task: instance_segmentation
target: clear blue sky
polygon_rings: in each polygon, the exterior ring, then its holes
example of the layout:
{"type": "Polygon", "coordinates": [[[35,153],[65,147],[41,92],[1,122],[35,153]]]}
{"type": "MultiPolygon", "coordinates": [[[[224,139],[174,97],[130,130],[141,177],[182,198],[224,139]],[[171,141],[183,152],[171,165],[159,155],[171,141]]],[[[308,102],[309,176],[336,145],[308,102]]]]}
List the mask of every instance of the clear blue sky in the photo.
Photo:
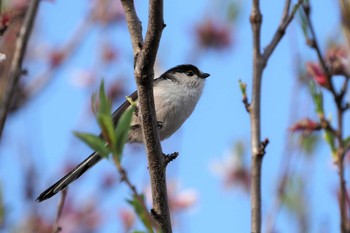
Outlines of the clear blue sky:
{"type": "MultiPolygon", "coordinates": [[[[249,198],[237,189],[223,189],[221,179],[214,175],[210,168],[212,161],[221,160],[236,140],[242,139],[249,145],[249,118],[241,102],[241,96],[238,86],[238,80],[242,79],[251,88],[252,63],[251,34],[249,19],[250,1],[242,1],[240,14],[233,33],[234,45],[231,50],[219,53],[209,52],[200,53],[195,62],[200,69],[211,74],[207,81],[204,93],[194,113],[177,134],[163,143],[164,152],[180,151],[180,157],[169,166],[168,177],[180,180],[181,189],[193,188],[199,192],[199,199],[194,209],[181,216],[182,223],[179,232],[201,232],[205,233],[218,232],[250,232],[250,217],[249,198]]],[[[107,77],[120,68],[128,75],[128,87],[131,93],[135,87],[132,75],[131,45],[123,42],[129,39],[123,25],[117,29],[110,28],[106,31],[93,29],[72,59],[56,73],[54,82],[23,109],[10,118],[6,127],[6,136],[0,147],[0,181],[4,194],[5,203],[10,207],[12,222],[25,213],[26,207],[16,201],[21,197],[19,188],[23,181],[19,173],[18,157],[26,158],[25,150],[29,151],[43,177],[38,184],[43,189],[60,176],[63,162],[79,163],[89,151],[80,141],[72,140],[75,144],[74,151],[67,153],[67,149],[71,148],[72,130],[98,132],[94,121],[80,123],[81,115],[86,112],[87,102],[91,94],[72,85],[72,76],[76,68],[86,68],[96,64],[96,45],[102,33],[108,33],[128,46],[122,48],[124,56],[119,67],[107,70],[100,77],[107,77]],[[68,154],[72,157],[62,157],[68,154]]],[[[291,112],[290,106],[291,98],[297,98],[303,104],[302,96],[293,96],[292,92],[295,76],[292,59],[296,48],[309,59],[316,59],[315,55],[306,47],[298,23],[293,23],[282,42],[272,56],[264,75],[262,94],[262,137],[270,139],[263,167],[263,212],[268,211],[272,205],[277,177],[283,156],[283,149],[291,112]]],[[[165,1],[164,15],[167,26],[164,31],[159,50],[159,63],[165,70],[178,64],[192,62],[189,55],[193,49],[193,26],[206,17],[202,14],[214,15],[207,1],[165,1]]],[[[317,161],[312,167],[312,176],[309,189],[314,193],[311,203],[313,214],[312,232],[320,232],[317,223],[327,220],[330,227],[329,232],[337,232],[339,222],[337,203],[332,192],[336,186],[336,170],[332,167],[328,147],[322,147],[318,152],[317,161]]],[[[38,24],[39,38],[53,45],[60,46],[70,37],[87,11],[86,1],[41,1],[38,24]]],[[[333,30],[339,25],[337,4],[332,1],[323,1],[314,5],[312,13],[316,23],[316,30],[322,42],[339,33],[333,30]]],[[[278,24],[283,7],[281,1],[262,1],[262,10],[264,17],[262,32],[262,44],[265,45],[271,38],[278,24]]],[[[115,171],[111,163],[104,161],[78,181],[82,183],[79,189],[72,188],[69,195],[81,195],[82,199],[94,198],[94,184],[103,170],[115,171]]],[[[135,163],[135,178],[140,187],[148,182],[145,173],[146,161],[141,152],[132,158],[125,158],[127,164],[135,163]]],[[[128,197],[128,190],[120,186],[115,194],[110,195],[102,205],[102,210],[111,205],[127,205],[122,202],[128,197]]],[[[280,232],[294,232],[294,223],[283,210],[276,224],[280,232]]],[[[312,116],[313,107],[310,100],[308,106],[302,105],[300,111],[296,111],[297,117],[302,117],[306,113],[312,116]]],[[[144,3],[137,1],[138,11],[146,29],[146,10],[144,3]]],[[[44,210],[46,205],[51,208],[49,215],[53,215],[57,199],[40,204],[44,210]]],[[[103,232],[115,231],[116,227],[113,223],[105,225],[103,232]]],[[[34,67],[29,67],[29,73],[37,73],[34,67]]]]}

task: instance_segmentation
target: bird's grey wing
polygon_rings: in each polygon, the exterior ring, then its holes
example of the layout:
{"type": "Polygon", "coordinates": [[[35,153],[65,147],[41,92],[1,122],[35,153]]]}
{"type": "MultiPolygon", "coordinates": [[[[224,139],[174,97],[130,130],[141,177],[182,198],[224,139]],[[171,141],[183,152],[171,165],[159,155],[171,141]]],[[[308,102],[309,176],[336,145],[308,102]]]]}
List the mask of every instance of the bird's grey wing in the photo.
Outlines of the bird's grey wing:
{"type": "MultiPolygon", "coordinates": [[[[53,196],[65,188],[71,183],[77,179],[84,173],[100,161],[103,158],[97,152],[93,152],[91,155],[79,164],[71,171],[58,181],[46,190],[40,194],[38,198],[36,200],[39,202],[43,201],[53,196]]],[[[115,125],[119,121],[120,117],[125,110],[131,105],[128,101],[125,101],[118,109],[113,112],[112,117],[115,125]]],[[[137,93],[136,91],[130,95],[130,97],[134,102],[137,98],[137,93]]]]}

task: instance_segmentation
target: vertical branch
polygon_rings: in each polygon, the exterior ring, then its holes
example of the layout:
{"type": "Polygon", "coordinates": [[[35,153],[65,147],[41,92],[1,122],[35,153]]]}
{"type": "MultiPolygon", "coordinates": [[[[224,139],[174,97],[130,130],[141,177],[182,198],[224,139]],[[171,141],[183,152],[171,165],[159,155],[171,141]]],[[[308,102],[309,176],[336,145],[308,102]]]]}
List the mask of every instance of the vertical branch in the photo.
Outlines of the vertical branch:
{"type": "Polygon", "coordinates": [[[260,109],[261,87],[261,82],[263,70],[263,66],[261,58],[260,38],[260,34],[262,21],[262,16],[260,10],[259,4],[259,0],[253,0],[253,4],[252,11],[250,16],[250,20],[252,28],[253,38],[253,81],[252,98],[250,108],[251,136],[252,165],[251,170],[251,233],[261,233],[261,168],[262,160],[263,156],[259,154],[260,134],[260,109]]]}
{"type": "Polygon", "coordinates": [[[143,139],[146,149],[148,157],[148,164],[151,183],[153,206],[152,213],[164,233],[172,232],[171,225],[170,215],[167,196],[166,177],[165,170],[166,166],[166,162],[163,155],[158,133],[157,128],[153,95],[153,83],[154,73],[153,68],[157,53],[162,32],[164,27],[163,12],[163,0],[149,0],[149,12],[148,25],[145,40],[142,42],[141,24],[136,14],[133,1],[121,0],[126,16],[133,47],[135,62],[134,72],[138,90],[138,100],[143,133],[143,139]]]}
{"type": "Polygon", "coordinates": [[[13,94],[14,94],[22,72],[22,65],[25,53],[30,36],[34,23],[36,14],[39,6],[39,0],[31,0],[28,7],[24,21],[19,33],[18,37],[16,41],[16,46],[13,58],[10,69],[10,76],[8,84],[4,94],[0,108],[0,140],[2,135],[3,130],[6,120],[9,108],[11,104],[13,94]]]}
{"type": "MultiPolygon", "coordinates": [[[[332,80],[333,76],[332,70],[329,68],[323,56],[317,39],[316,34],[310,15],[311,8],[309,4],[307,3],[303,5],[303,9],[306,17],[306,22],[310,31],[310,38],[308,38],[308,43],[312,49],[314,49],[317,55],[319,61],[325,73],[328,80],[329,86],[329,90],[332,94],[337,111],[337,130],[335,130],[333,134],[335,135],[337,143],[336,154],[336,163],[338,167],[339,185],[340,189],[339,200],[340,222],[340,232],[345,233],[350,231],[349,227],[350,228],[347,215],[346,200],[347,195],[346,186],[346,182],[344,176],[344,160],[346,149],[344,144],[343,127],[343,121],[344,113],[346,110],[346,103],[344,106],[344,97],[346,93],[349,80],[345,74],[345,80],[341,89],[339,92],[335,90],[332,80]]],[[[340,4],[344,3],[341,0],[340,4]]],[[[319,119],[322,121],[323,119],[319,119]]]]}
{"type": "Polygon", "coordinates": [[[261,109],[260,110],[261,102],[261,85],[263,72],[271,55],[284,35],[286,30],[286,29],[292,20],[298,8],[301,4],[303,0],[299,0],[290,13],[291,0],[286,0],[280,23],[273,37],[262,54],[261,49],[261,33],[262,15],[260,9],[260,4],[259,0],[253,0],[252,10],[251,12],[250,19],[253,37],[253,73],[252,96],[251,104],[249,110],[250,114],[251,132],[251,145],[252,157],[251,180],[251,233],[261,233],[261,178],[262,162],[266,147],[269,142],[268,139],[261,141],[261,121],[260,117],[261,109]]]}

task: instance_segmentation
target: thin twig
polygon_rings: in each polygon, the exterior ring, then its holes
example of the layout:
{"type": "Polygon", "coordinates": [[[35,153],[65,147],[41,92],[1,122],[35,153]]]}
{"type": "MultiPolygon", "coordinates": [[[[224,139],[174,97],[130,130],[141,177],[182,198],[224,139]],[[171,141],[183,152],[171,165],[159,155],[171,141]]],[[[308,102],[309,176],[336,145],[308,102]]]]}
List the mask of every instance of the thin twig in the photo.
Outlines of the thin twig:
{"type": "Polygon", "coordinates": [[[165,167],[172,161],[176,159],[177,158],[179,154],[178,152],[174,152],[174,153],[168,155],[164,155],[165,157],[165,167]]]}
{"type": "Polygon", "coordinates": [[[60,217],[61,217],[64,205],[67,194],[67,189],[63,189],[61,193],[61,197],[59,202],[58,205],[57,213],[55,221],[53,228],[53,233],[59,233],[62,229],[58,222],[59,222],[60,217]]]}
{"type": "Polygon", "coordinates": [[[302,4],[303,0],[299,0],[293,8],[292,12],[290,14],[284,15],[289,12],[290,2],[289,0],[286,0],[286,2],[283,16],[280,24],[271,41],[267,47],[265,49],[263,55],[263,59],[267,61],[283,36],[284,36],[286,29],[294,17],[297,11],[301,4],[302,4]]]}
{"type": "Polygon", "coordinates": [[[149,212],[143,197],[137,192],[136,188],[132,183],[129,178],[126,171],[121,165],[119,162],[115,161],[114,161],[118,171],[121,177],[121,180],[124,181],[131,191],[132,191],[133,195],[141,204],[143,208],[145,216],[148,220],[148,222],[158,230],[159,230],[159,226],[157,222],[154,221],[150,212],[149,212]]]}
{"type": "MultiPolygon", "coordinates": [[[[333,97],[337,110],[337,124],[338,130],[331,130],[335,135],[338,143],[337,154],[337,161],[336,161],[338,168],[340,192],[340,229],[342,233],[348,232],[347,214],[346,201],[346,187],[344,175],[344,160],[346,148],[344,148],[343,129],[343,120],[344,112],[347,108],[347,105],[343,106],[343,101],[347,90],[348,84],[348,77],[345,77],[345,80],[339,94],[335,90],[333,85],[332,80],[333,75],[327,65],[323,55],[322,55],[321,51],[316,35],[313,24],[310,17],[310,9],[311,9],[309,4],[304,4],[303,8],[306,18],[307,23],[311,34],[311,43],[309,43],[316,53],[319,61],[327,77],[329,85],[329,90],[333,97]]],[[[330,125],[328,122],[328,128],[330,125]]]]}
{"type": "Polygon", "coordinates": [[[322,67],[322,68],[326,75],[328,80],[329,86],[329,88],[334,97],[338,96],[334,88],[333,84],[331,80],[332,75],[329,68],[326,63],[323,55],[322,54],[319,44],[317,39],[315,30],[312,22],[310,16],[310,7],[308,3],[305,4],[304,3],[302,8],[306,17],[307,24],[308,24],[312,39],[309,39],[308,44],[315,50],[318,57],[318,59],[322,67]]]}
{"type": "Polygon", "coordinates": [[[39,5],[39,0],[32,0],[29,5],[26,14],[24,21],[19,33],[16,43],[16,47],[14,53],[13,59],[11,65],[9,75],[10,75],[8,83],[3,98],[0,108],[0,139],[1,139],[2,134],[6,120],[9,108],[11,104],[13,96],[22,73],[22,65],[25,53],[34,23],[37,12],[39,5]]]}

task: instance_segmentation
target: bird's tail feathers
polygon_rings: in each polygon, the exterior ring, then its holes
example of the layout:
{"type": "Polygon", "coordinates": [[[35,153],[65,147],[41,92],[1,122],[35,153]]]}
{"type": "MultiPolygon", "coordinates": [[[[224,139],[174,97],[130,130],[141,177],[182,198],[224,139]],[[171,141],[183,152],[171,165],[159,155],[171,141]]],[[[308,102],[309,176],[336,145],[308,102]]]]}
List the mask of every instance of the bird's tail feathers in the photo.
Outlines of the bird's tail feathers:
{"type": "Polygon", "coordinates": [[[54,184],[46,190],[40,194],[36,201],[41,202],[53,196],[65,188],[71,183],[73,182],[89,169],[99,162],[102,158],[97,152],[94,152],[87,158],[78,165],[61,179],[54,184]]]}

